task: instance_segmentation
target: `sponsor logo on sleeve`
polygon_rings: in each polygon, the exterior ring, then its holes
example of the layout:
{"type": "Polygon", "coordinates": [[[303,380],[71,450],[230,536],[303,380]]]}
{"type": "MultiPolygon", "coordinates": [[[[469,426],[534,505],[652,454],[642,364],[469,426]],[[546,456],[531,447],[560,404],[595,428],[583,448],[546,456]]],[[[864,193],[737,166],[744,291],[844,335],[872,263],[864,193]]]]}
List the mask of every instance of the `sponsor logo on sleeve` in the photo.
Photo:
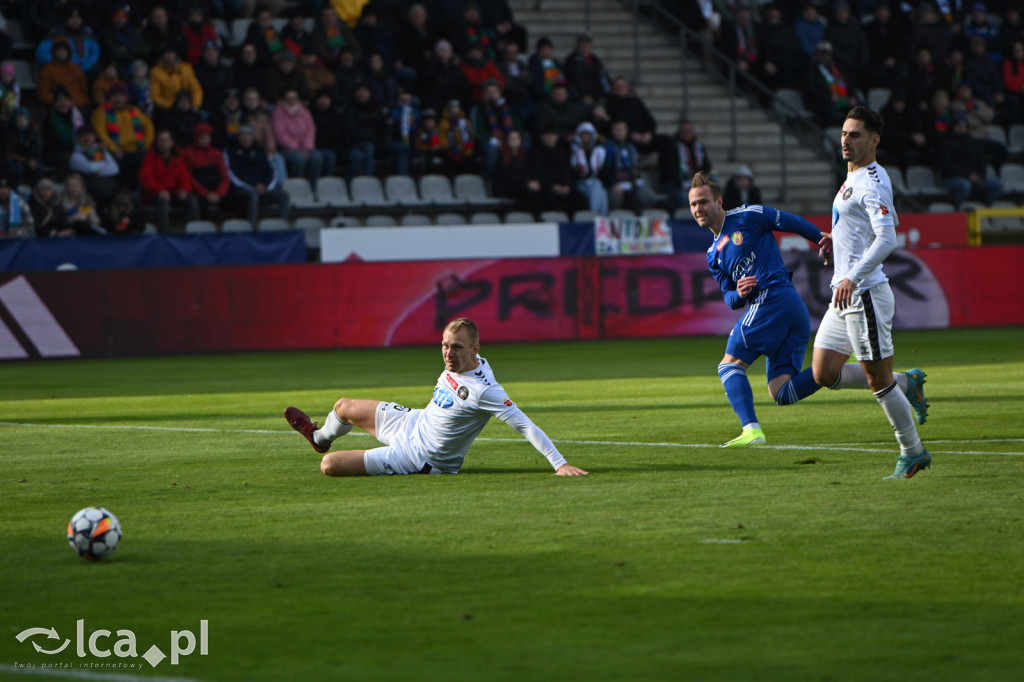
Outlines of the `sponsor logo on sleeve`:
{"type": "Polygon", "coordinates": [[[458,382],[454,380],[452,376],[447,372],[445,375],[447,382],[452,388],[454,390],[458,390],[459,386],[458,382]]]}
{"type": "Polygon", "coordinates": [[[504,401],[504,404],[509,407],[510,407],[514,406],[514,402],[510,399],[506,398],[504,401]]]}

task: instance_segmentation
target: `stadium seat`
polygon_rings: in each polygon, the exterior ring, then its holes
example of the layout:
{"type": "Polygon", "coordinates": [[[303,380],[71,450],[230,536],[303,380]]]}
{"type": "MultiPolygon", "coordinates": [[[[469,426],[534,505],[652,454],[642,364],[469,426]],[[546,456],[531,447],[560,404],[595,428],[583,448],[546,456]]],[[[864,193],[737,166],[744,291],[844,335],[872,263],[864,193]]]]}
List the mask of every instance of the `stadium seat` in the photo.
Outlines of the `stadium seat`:
{"type": "Polygon", "coordinates": [[[379,214],[375,215],[370,215],[365,219],[364,224],[367,227],[391,227],[397,225],[395,218],[393,216],[384,214],[379,214]]]}
{"type": "Polygon", "coordinates": [[[908,167],[906,177],[906,184],[909,194],[916,196],[931,197],[938,197],[947,195],[946,190],[936,184],[934,171],[931,166],[921,165],[912,165],[908,167]]]}
{"type": "Polygon", "coordinates": [[[839,126],[829,126],[824,129],[824,141],[823,139],[824,151],[829,155],[837,155],[841,149],[841,138],[842,128],[839,126]]]}
{"type": "Polygon", "coordinates": [[[598,214],[589,210],[577,210],[572,216],[572,222],[592,222],[598,214]]]}
{"type": "Polygon", "coordinates": [[[691,219],[692,221],[692,213],[688,207],[680,207],[675,209],[673,216],[676,219],[686,220],[691,219]]]}
{"type": "Polygon", "coordinates": [[[295,220],[293,225],[294,229],[304,229],[315,228],[319,229],[325,227],[325,220],[316,216],[303,216],[305,217],[300,217],[295,220]]]}
{"type": "Polygon", "coordinates": [[[249,27],[253,20],[252,18],[241,18],[234,19],[231,25],[231,33],[230,38],[232,47],[240,47],[245,41],[249,27]]]}
{"type": "Polygon", "coordinates": [[[356,204],[363,206],[378,207],[395,206],[396,204],[388,200],[385,195],[381,181],[376,176],[357,176],[352,179],[349,185],[351,200],[356,204]]]}
{"type": "Polygon", "coordinates": [[[643,210],[641,216],[645,218],[649,218],[666,220],[670,218],[668,211],[658,208],[649,208],[643,210]]]}
{"type": "Polygon", "coordinates": [[[1024,165],[1013,163],[1007,163],[1002,166],[1000,174],[1000,178],[1003,184],[1004,192],[1012,194],[1017,194],[1024,193],[1024,165]]]}
{"type": "Polygon", "coordinates": [[[228,219],[223,222],[221,226],[221,232],[250,232],[254,230],[253,225],[249,220],[239,219],[228,219]]]}
{"type": "Polygon", "coordinates": [[[15,72],[15,77],[21,90],[32,90],[36,89],[36,79],[31,64],[23,60],[12,60],[15,72]]]}
{"type": "Polygon", "coordinates": [[[609,217],[614,218],[636,218],[637,216],[633,211],[625,209],[614,209],[609,212],[609,217]]]}
{"type": "Polygon", "coordinates": [[[427,226],[433,224],[431,219],[428,215],[411,213],[401,217],[400,224],[404,226],[427,226]]]}
{"type": "Polygon", "coordinates": [[[149,235],[153,235],[160,234],[155,224],[150,222],[146,222],[144,227],[143,234],[149,235]]]}
{"type": "Polygon", "coordinates": [[[775,113],[782,119],[786,121],[795,121],[799,122],[810,121],[813,119],[813,115],[805,107],[802,94],[798,89],[790,88],[781,88],[776,91],[775,113]]]}
{"type": "Polygon", "coordinates": [[[927,209],[931,213],[951,213],[956,212],[956,209],[952,203],[945,201],[930,202],[927,209]]]}
{"type": "Polygon", "coordinates": [[[964,201],[960,207],[960,211],[964,212],[973,211],[978,209],[985,208],[985,204],[983,202],[973,201],[964,201]]]}
{"type": "Polygon", "coordinates": [[[531,213],[522,211],[510,211],[505,217],[505,224],[519,224],[532,223],[536,222],[536,218],[531,213]]]}
{"type": "Polygon", "coordinates": [[[1009,126],[1008,139],[1008,153],[1012,155],[1017,155],[1024,154],[1024,124],[1013,124],[1009,126]]]}
{"type": "Polygon", "coordinates": [[[231,45],[231,29],[227,22],[219,18],[210,18],[210,23],[217,35],[221,37],[224,42],[229,46],[231,45]]]}
{"type": "Polygon", "coordinates": [[[307,249],[319,249],[321,245],[321,227],[304,227],[303,230],[307,249]]]}
{"type": "Polygon", "coordinates": [[[465,216],[457,213],[442,213],[438,215],[437,214],[435,222],[437,225],[444,226],[464,225],[467,223],[465,216]]]}
{"type": "Polygon", "coordinates": [[[391,175],[386,178],[384,186],[385,194],[389,201],[395,204],[405,206],[420,206],[430,204],[430,201],[419,197],[414,179],[406,175],[391,175]]]}
{"type": "Polygon", "coordinates": [[[987,125],[986,127],[988,139],[1002,144],[1008,147],[1008,138],[1005,129],[999,125],[987,125]]]}
{"type": "Polygon", "coordinates": [[[868,90],[867,97],[867,106],[875,112],[881,112],[888,102],[891,96],[891,88],[877,87],[868,90]]]}
{"type": "Polygon", "coordinates": [[[318,201],[314,194],[313,189],[308,180],[303,177],[290,177],[283,182],[282,187],[289,195],[290,199],[290,205],[298,209],[316,209],[324,207],[322,203],[318,201]]]}
{"type": "Polygon", "coordinates": [[[217,233],[217,226],[215,222],[204,220],[194,220],[186,222],[185,229],[186,234],[217,233]]]}
{"type": "Polygon", "coordinates": [[[7,31],[12,43],[12,47],[15,52],[20,52],[24,50],[34,50],[36,46],[25,39],[20,21],[8,18],[7,20],[7,31]]]}
{"type": "Polygon", "coordinates": [[[476,212],[471,215],[469,220],[470,224],[478,225],[493,224],[499,224],[502,222],[500,217],[497,213],[483,211],[481,212],[476,212]]]}
{"type": "Polygon", "coordinates": [[[486,186],[482,177],[474,174],[462,174],[455,177],[454,184],[454,196],[458,199],[467,203],[473,206],[492,206],[504,203],[503,200],[491,197],[487,193],[486,186]]]}
{"type": "Polygon", "coordinates": [[[256,230],[261,232],[282,231],[287,231],[291,229],[291,225],[286,219],[278,218],[264,218],[258,221],[256,230]]]}
{"type": "Polygon", "coordinates": [[[540,222],[549,222],[562,223],[571,222],[567,212],[551,210],[549,211],[545,211],[540,214],[540,222]]]}
{"type": "Polygon", "coordinates": [[[891,185],[896,194],[910,194],[909,189],[907,188],[902,170],[897,166],[886,167],[887,174],[889,175],[891,185]]]}
{"type": "Polygon", "coordinates": [[[318,179],[316,190],[316,195],[323,206],[334,207],[347,207],[355,205],[349,195],[349,191],[345,182],[342,178],[331,176],[324,176],[318,179]]]}
{"type": "Polygon", "coordinates": [[[452,206],[465,203],[455,197],[448,177],[443,175],[435,174],[429,174],[423,176],[420,180],[419,188],[421,197],[435,205],[440,206],[452,206]]]}

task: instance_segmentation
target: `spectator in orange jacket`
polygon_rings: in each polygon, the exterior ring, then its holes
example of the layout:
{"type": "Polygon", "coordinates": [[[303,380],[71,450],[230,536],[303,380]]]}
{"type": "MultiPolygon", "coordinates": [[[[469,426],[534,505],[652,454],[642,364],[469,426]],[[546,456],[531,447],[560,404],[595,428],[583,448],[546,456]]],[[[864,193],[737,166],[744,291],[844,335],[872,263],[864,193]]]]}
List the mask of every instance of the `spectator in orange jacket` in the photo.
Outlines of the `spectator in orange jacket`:
{"type": "Polygon", "coordinates": [[[139,179],[144,205],[155,210],[157,217],[157,228],[162,234],[170,231],[170,210],[183,211],[185,220],[196,220],[199,215],[198,200],[192,192],[193,182],[184,158],[175,146],[170,131],[160,130],[157,134],[153,148],[145,156],[139,174],[139,179]]]}
{"type": "Polygon", "coordinates": [[[213,128],[205,122],[197,124],[194,132],[193,144],[181,151],[191,177],[193,192],[198,198],[202,215],[207,216],[221,206],[231,186],[222,151],[212,145],[213,128]]]}
{"type": "Polygon", "coordinates": [[[151,69],[150,76],[153,100],[157,109],[169,110],[173,107],[177,94],[182,90],[188,90],[192,95],[193,104],[197,110],[201,109],[203,100],[203,91],[191,65],[180,60],[177,49],[172,45],[168,45],[164,50],[160,61],[151,69]]]}
{"type": "Polygon", "coordinates": [[[61,37],[54,40],[52,48],[53,59],[41,68],[37,88],[37,96],[42,103],[49,107],[53,105],[55,91],[58,85],[63,85],[70,95],[75,106],[80,107],[87,106],[90,102],[88,83],[85,73],[80,66],[71,61],[71,48],[66,38],[61,37]]]}

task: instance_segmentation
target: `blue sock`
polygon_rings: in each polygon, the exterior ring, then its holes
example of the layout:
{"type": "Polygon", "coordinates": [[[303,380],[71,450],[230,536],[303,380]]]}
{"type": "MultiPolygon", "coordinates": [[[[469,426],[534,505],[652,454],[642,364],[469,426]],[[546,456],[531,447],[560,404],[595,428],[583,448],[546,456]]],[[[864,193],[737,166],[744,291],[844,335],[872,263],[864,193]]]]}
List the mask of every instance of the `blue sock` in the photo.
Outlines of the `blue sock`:
{"type": "Polygon", "coordinates": [[[814,381],[812,369],[808,367],[792,378],[780,388],[775,397],[776,403],[781,406],[793,404],[817,392],[822,387],[814,381]]]}
{"type": "Polygon", "coordinates": [[[718,371],[728,399],[734,411],[740,419],[742,427],[757,422],[756,416],[753,404],[753,397],[752,390],[746,375],[746,369],[738,365],[729,363],[723,363],[718,366],[718,371]]]}

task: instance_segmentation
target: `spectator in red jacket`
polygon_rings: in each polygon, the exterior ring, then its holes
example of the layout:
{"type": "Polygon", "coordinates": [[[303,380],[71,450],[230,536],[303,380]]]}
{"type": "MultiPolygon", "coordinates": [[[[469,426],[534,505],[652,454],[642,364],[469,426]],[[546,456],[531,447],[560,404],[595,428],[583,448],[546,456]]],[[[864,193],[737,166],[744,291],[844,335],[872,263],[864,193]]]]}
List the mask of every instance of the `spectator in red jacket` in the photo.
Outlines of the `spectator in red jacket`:
{"type": "Polygon", "coordinates": [[[496,80],[500,87],[504,89],[504,78],[493,59],[486,58],[485,47],[477,43],[469,46],[465,59],[460,66],[470,85],[473,102],[482,102],[484,91],[484,83],[490,80],[496,80]]]}
{"type": "Polygon", "coordinates": [[[182,153],[192,181],[192,189],[200,204],[201,213],[206,217],[219,209],[231,186],[223,156],[223,152],[212,145],[213,128],[204,122],[197,125],[194,132],[193,144],[185,148],[182,153]]]}
{"type": "Polygon", "coordinates": [[[188,21],[182,29],[182,33],[187,43],[185,58],[193,67],[197,66],[202,56],[203,49],[207,42],[212,42],[221,48],[221,41],[212,24],[205,19],[202,7],[189,8],[188,21]]]}
{"type": "Polygon", "coordinates": [[[170,231],[170,217],[172,209],[178,212],[184,212],[185,221],[198,219],[199,213],[198,201],[192,193],[193,185],[192,178],[182,155],[176,148],[170,130],[160,130],[157,134],[153,148],[149,150],[143,160],[139,174],[139,183],[142,190],[144,205],[156,212],[157,228],[162,234],[170,231]]]}

